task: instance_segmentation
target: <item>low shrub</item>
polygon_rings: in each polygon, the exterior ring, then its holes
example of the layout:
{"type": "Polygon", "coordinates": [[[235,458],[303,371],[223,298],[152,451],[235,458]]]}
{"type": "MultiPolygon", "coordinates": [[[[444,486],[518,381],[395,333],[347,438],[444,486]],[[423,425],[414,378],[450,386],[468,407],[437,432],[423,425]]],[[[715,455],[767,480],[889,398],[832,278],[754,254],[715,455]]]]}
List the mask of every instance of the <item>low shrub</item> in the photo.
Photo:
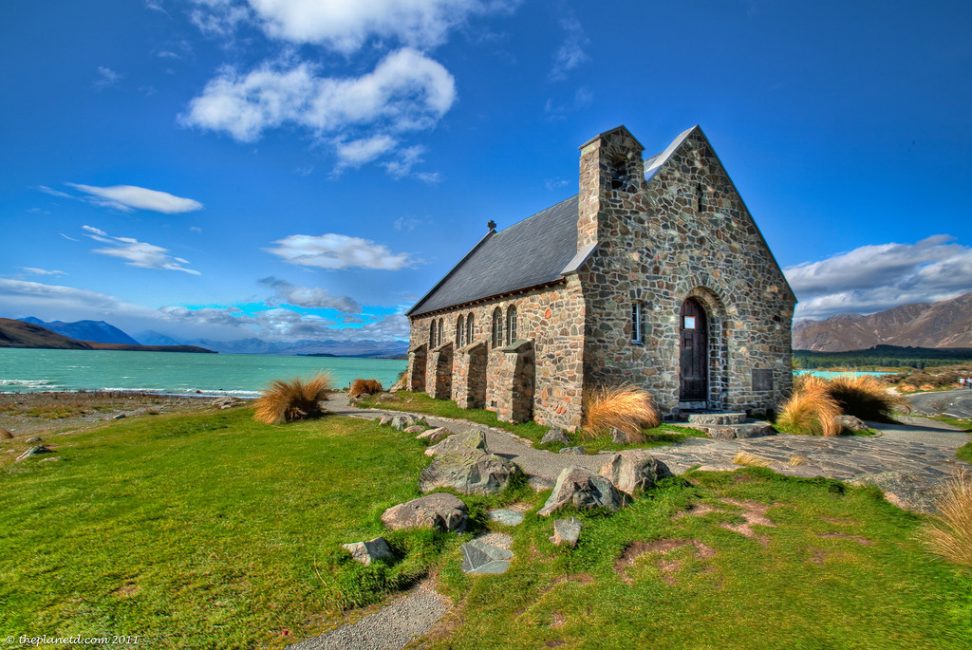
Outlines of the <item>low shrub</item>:
{"type": "Polygon", "coordinates": [[[909,409],[907,401],[900,396],[889,392],[887,386],[881,381],[870,375],[860,375],[851,377],[839,377],[825,383],[827,391],[845,414],[855,416],[863,420],[882,421],[889,421],[896,409],[905,410],[909,409]]]}
{"type": "Polygon", "coordinates": [[[827,436],[835,436],[841,433],[841,425],[839,418],[842,413],[839,405],[826,389],[826,382],[815,378],[809,378],[815,381],[805,379],[799,383],[789,400],[784,404],[777,419],[777,425],[785,432],[827,436]]]}
{"type": "Polygon", "coordinates": [[[328,399],[327,393],[332,383],[329,375],[322,373],[308,380],[297,378],[289,380],[275,380],[261,395],[256,401],[254,419],[267,424],[277,424],[318,417],[325,412],[319,403],[328,399]]]}
{"type": "Polygon", "coordinates": [[[351,385],[348,394],[351,399],[355,399],[363,395],[370,395],[379,393],[383,391],[383,387],[379,381],[374,379],[355,379],[351,385]]]}
{"type": "Polygon", "coordinates": [[[645,390],[631,386],[598,389],[585,394],[584,405],[585,416],[583,430],[586,437],[593,438],[608,434],[613,428],[622,432],[629,443],[644,442],[643,428],[652,428],[658,426],[661,421],[660,417],[652,402],[650,394],[645,390]]]}
{"type": "Polygon", "coordinates": [[[963,472],[947,482],[936,502],[938,514],[934,515],[924,531],[924,539],[933,552],[951,561],[972,568],[972,475],[963,472]]]}

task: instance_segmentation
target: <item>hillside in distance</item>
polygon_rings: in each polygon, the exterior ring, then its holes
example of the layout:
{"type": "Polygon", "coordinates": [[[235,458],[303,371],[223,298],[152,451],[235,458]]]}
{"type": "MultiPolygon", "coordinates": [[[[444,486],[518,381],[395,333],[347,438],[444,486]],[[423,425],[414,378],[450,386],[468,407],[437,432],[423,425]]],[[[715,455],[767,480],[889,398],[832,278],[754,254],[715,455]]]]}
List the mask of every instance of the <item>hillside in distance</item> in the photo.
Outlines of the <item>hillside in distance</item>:
{"type": "Polygon", "coordinates": [[[10,319],[0,318],[0,348],[33,348],[56,349],[97,350],[152,351],[171,352],[213,353],[213,351],[201,347],[184,345],[174,346],[151,346],[133,345],[118,343],[103,343],[77,340],[64,336],[33,323],[10,319]]]}
{"type": "Polygon", "coordinates": [[[903,347],[942,348],[972,348],[972,292],[955,298],[932,303],[909,304],[868,315],[845,314],[818,321],[798,321],[793,328],[793,349],[798,350],[808,350],[824,352],[834,352],[866,349],[881,345],[890,345],[903,347]]]}
{"type": "Polygon", "coordinates": [[[68,338],[82,341],[111,344],[139,345],[140,343],[122,330],[104,321],[83,320],[74,322],[54,321],[46,322],[35,317],[27,317],[19,320],[39,326],[68,338]]]}

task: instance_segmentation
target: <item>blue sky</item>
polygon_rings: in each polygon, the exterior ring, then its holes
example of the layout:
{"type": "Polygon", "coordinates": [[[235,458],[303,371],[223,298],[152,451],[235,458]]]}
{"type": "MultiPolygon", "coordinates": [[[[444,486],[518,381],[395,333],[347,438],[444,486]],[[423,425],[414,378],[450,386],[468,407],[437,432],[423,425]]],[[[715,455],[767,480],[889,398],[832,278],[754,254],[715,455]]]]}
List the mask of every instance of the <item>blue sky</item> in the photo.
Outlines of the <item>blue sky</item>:
{"type": "Polygon", "coordinates": [[[963,2],[592,2],[489,0],[191,0],[8,1],[0,5],[0,78],[5,98],[0,104],[0,316],[107,320],[136,332],[147,328],[185,337],[402,337],[408,328],[402,315],[496,220],[502,228],[577,191],[578,144],[623,122],[653,154],[689,125],[701,123],[801,298],[800,316],[817,317],[947,297],[972,289],[972,214],[966,194],[972,183],[972,40],[972,7],[963,2]]]}

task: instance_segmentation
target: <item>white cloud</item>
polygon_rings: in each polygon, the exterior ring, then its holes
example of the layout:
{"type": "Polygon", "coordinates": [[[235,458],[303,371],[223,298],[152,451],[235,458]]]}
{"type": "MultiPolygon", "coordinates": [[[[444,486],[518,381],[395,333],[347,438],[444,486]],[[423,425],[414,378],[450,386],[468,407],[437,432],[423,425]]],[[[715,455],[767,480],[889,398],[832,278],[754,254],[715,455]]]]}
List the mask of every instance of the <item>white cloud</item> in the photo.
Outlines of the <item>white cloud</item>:
{"type": "Polygon", "coordinates": [[[63,271],[52,269],[47,269],[39,267],[21,267],[23,271],[31,275],[48,276],[62,276],[67,274],[63,271]]]}
{"type": "Polygon", "coordinates": [[[72,199],[77,198],[72,195],[67,193],[50,187],[45,185],[39,185],[35,188],[48,195],[60,198],[65,198],[72,199]]]}
{"type": "Polygon", "coordinates": [[[327,269],[359,268],[385,270],[399,270],[412,264],[413,261],[407,253],[393,253],[385,246],[366,239],[331,233],[315,236],[298,234],[289,236],[274,242],[275,246],[265,250],[292,264],[327,269]]]}
{"type": "Polygon", "coordinates": [[[183,258],[169,255],[168,249],[129,237],[119,237],[113,236],[102,230],[85,224],[82,228],[86,231],[86,236],[93,240],[106,245],[105,247],[93,249],[93,253],[124,259],[128,265],[143,268],[174,271],[178,271],[192,275],[201,275],[199,271],[187,267],[191,263],[183,258]]]}
{"type": "Polygon", "coordinates": [[[345,54],[352,54],[372,38],[393,41],[416,47],[431,48],[444,42],[452,29],[463,23],[470,15],[512,10],[519,2],[478,0],[369,0],[362,2],[349,2],[345,0],[250,0],[246,2],[231,0],[194,0],[197,7],[191,13],[192,20],[200,29],[209,34],[228,36],[244,21],[256,22],[268,36],[289,42],[318,44],[345,54]]]}
{"type": "Polygon", "coordinates": [[[0,278],[0,308],[6,314],[20,316],[30,315],[37,311],[51,317],[62,319],[78,313],[93,314],[101,314],[118,310],[134,310],[151,311],[127,304],[111,296],[91,291],[64,286],[17,280],[0,278]]]}
{"type": "MultiPolygon", "coordinates": [[[[125,211],[130,211],[134,209],[149,210],[168,214],[189,212],[201,209],[203,204],[193,199],[181,197],[166,192],[128,185],[101,187],[75,183],[66,184],[88,195],[88,200],[92,203],[125,211]]],[[[40,186],[41,190],[45,192],[44,186],[40,186]]]]}
{"type": "Polygon", "coordinates": [[[972,286],[972,248],[955,243],[953,236],[937,235],[911,244],[891,243],[865,246],[818,261],[788,267],[784,272],[799,299],[796,318],[825,318],[838,313],[869,313],[908,303],[929,302],[951,298],[969,291],[972,286]]]}
{"type": "Polygon", "coordinates": [[[298,287],[282,279],[271,276],[259,280],[259,283],[269,287],[273,290],[274,294],[268,304],[286,304],[308,308],[327,308],[334,309],[347,313],[358,313],[362,310],[360,304],[352,298],[345,296],[334,296],[322,288],[312,287],[298,287]]]}
{"type": "Polygon", "coordinates": [[[184,124],[214,131],[224,131],[243,143],[257,140],[265,130],[291,124],[306,128],[318,135],[343,132],[355,127],[368,127],[397,132],[427,129],[435,125],[455,102],[455,80],[442,65],[414,50],[406,48],[391,53],[381,60],[373,71],[359,77],[343,78],[318,76],[314,67],[305,62],[285,70],[266,64],[243,76],[230,69],[225,69],[205,87],[202,94],[191,101],[187,113],[180,118],[184,124]]]}
{"type": "Polygon", "coordinates": [[[378,158],[395,148],[398,143],[395,139],[387,135],[377,135],[345,142],[339,142],[334,146],[338,160],[337,170],[347,168],[357,168],[378,158]]]}
{"type": "Polygon", "coordinates": [[[102,66],[97,67],[97,76],[93,84],[96,88],[101,89],[116,85],[124,76],[108,67],[102,66]]]}
{"type": "Polygon", "coordinates": [[[581,24],[574,15],[567,15],[560,23],[565,32],[564,40],[555,54],[553,67],[550,73],[550,78],[555,81],[566,79],[568,73],[587,60],[588,56],[585,49],[590,43],[581,24]]]}

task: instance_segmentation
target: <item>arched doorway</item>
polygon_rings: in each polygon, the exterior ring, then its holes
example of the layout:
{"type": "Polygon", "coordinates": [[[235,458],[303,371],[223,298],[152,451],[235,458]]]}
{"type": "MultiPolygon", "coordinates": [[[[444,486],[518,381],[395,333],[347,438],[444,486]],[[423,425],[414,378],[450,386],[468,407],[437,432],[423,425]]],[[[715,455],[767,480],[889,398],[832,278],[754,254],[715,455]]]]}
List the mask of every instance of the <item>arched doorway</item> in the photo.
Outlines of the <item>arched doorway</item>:
{"type": "Polygon", "coordinates": [[[680,312],[680,401],[685,402],[707,401],[709,392],[708,379],[708,359],[709,355],[708,324],[705,310],[699,301],[690,297],[682,305],[680,312]]]}

